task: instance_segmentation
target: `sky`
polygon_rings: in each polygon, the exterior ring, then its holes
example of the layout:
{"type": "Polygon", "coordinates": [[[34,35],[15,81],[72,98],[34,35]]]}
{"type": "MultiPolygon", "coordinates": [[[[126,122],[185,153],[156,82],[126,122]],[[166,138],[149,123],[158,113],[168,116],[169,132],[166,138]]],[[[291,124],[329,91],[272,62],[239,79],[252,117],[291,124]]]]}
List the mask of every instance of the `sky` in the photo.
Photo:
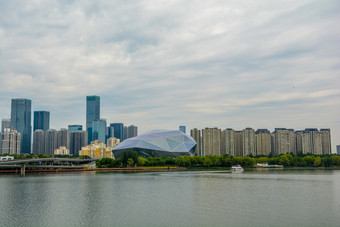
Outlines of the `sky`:
{"type": "Polygon", "coordinates": [[[273,129],[281,127],[298,129],[311,128],[330,128],[332,135],[332,151],[335,152],[335,145],[340,145],[340,50],[340,2],[336,0],[289,0],[181,1],[103,1],[82,0],[78,1],[0,0],[0,118],[9,118],[11,98],[26,98],[32,100],[32,111],[41,110],[51,111],[51,128],[59,129],[71,124],[85,124],[86,95],[97,95],[101,96],[101,117],[107,119],[107,123],[122,122],[126,125],[137,125],[140,133],[156,129],[178,129],[178,125],[186,125],[187,129],[211,127],[242,129],[248,127],[273,129]]]}

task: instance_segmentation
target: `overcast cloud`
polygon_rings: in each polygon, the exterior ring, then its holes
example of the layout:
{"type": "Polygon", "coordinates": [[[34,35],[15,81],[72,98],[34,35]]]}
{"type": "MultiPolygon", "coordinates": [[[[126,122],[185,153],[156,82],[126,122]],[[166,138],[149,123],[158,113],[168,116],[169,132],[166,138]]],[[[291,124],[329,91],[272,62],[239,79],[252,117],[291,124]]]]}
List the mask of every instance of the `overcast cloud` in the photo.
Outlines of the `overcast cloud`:
{"type": "Polygon", "coordinates": [[[10,103],[12,98],[27,98],[32,100],[33,110],[51,110],[51,127],[58,129],[69,124],[85,124],[85,95],[101,95],[101,117],[107,119],[108,123],[117,122],[138,125],[140,133],[155,129],[176,129],[183,124],[190,128],[216,127],[241,129],[247,127],[272,129],[279,127],[302,129],[308,127],[331,128],[333,153],[336,145],[340,143],[340,100],[340,3],[336,0],[226,1],[143,1],[14,1],[0,0],[0,118],[7,118],[10,114],[10,103]]]}

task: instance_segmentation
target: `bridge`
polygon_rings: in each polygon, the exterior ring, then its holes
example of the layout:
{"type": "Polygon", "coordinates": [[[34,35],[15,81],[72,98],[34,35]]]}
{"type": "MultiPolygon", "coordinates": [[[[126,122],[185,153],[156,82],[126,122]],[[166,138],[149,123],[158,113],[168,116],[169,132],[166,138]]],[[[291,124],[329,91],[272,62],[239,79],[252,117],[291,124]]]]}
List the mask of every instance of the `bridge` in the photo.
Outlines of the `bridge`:
{"type": "Polygon", "coordinates": [[[84,164],[89,164],[95,161],[95,159],[87,159],[67,158],[34,158],[30,159],[19,159],[4,161],[0,161],[0,168],[21,168],[21,175],[24,176],[25,174],[25,170],[26,168],[53,169],[75,169],[84,168],[84,164]]]}

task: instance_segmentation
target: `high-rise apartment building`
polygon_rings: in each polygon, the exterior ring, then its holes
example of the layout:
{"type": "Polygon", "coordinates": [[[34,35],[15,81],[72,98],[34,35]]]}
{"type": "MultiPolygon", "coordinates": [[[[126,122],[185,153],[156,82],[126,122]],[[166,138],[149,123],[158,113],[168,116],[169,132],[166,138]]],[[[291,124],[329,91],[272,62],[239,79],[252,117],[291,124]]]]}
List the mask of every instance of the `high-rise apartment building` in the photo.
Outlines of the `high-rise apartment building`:
{"type": "Polygon", "coordinates": [[[326,155],[331,154],[331,138],[330,129],[320,129],[321,140],[322,144],[322,154],[326,155]]]}
{"type": "Polygon", "coordinates": [[[179,131],[184,132],[182,133],[186,133],[186,126],[179,126],[179,131]]]}
{"type": "Polygon", "coordinates": [[[314,154],[318,155],[322,154],[322,140],[321,135],[318,130],[319,129],[313,128],[306,128],[303,133],[302,138],[302,145],[303,153],[306,154],[314,154]]]}
{"type": "Polygon", "coordinates": [[[54,154],[54,150],[58,148],[57,146],[58,140],[58,132],[54,129],[48,129],[45,133],[45,154],[49,155],[53,155],[54,154]]]}
{"type": "Polygon", "coordinates": [[[255,141],[256,155],[269,155],[271,152],[272,151],[271,146],[271,135],[268,129],[258,129],[255,133],[255,141]]]}
{"type": "Polygon", "coordinates": [[[221,155],[221,129],[215,128],[204,128],[206,129],[202,129],[202,156],[217,155],[221,155]]]}
{"type": "Polygon", "coordinates": [[[192,129],[190,133],[192,138],[196,141],[195,155],[200,156],[202,156],[201,147],[202,143],[201,142],[201,130],[200,130],[196,128],[192,129]]]}
{"type": "Polygon", "coordinates": [[[120,139],[120,141],[123,141],[124,137],[123,130],[124,132],[124,124],[122,123],[112,123],[110,124],[110,128],[109,133],[110,131],[109,137],[114,137],[120,139]]]}
{"type": "Polygon", "coordinates": [[[88,143],[87,138],[88,140],[87,132],[85,131],[74,131],[70,133],[70,154],[73,155],[79,155],[82,148],[83,147],[87,145],[88,143]]]}
{"type": "Polygon", "coordinates": [[[98,140],[105,143],[106,139],[106,126],[107,128],[106,120],[104,119],[100,119],[98,120],[94,120],[92,123],[92,139],[93,141],[98,140]]]}
{"type": "Polygon", "coordinates": [[[336,147],[337,151],[337,155],[340,155],[340,145],[337,145],[336,147]]]}
{"type": "Polygon", "coordinates": [[[68,125],[69,134],[70,133],[74,131],[82,131],[83,129],[82,125],[68,125]]]}
{"type": "Polygon", "coordinates": [[[88,134],[88,143],[91,143],[92,139],[92,122],[100,119],[100,97],[98,96],[87,96],[86,99],[86,130],[88,134]]]}
{"type": "Polygon", "coordinates": [[[242,133],[243,151],[243,155],[246,156],[251,155],[255,155],[255,133],[254,129],[250,128],[245,128],[247,129],[243,129],[242,133]]]}
{"type": "Polygon", "coordinates": [[[296,154],[296,148],[297,150],[296,141],[296,135],[293,129],[279,128],[275,128],[274,135],[274,151],[273,153],[277,155],[291,153],[296,154]]]}
{"type": "Polygon", "coordinates": [[[35,130],[40,129],[44,131],[45,131],[49,129],[50,121],[50,112],[46,111],[34,111],[34,118],[33,131],[37,131],[35,130]]]}
{"type": "Polygon", "coordinates": [[[296,139],[296,154],[303,153],[302,144],[302,139],[303,131],[301,130],[297,130],[299,131],[295,131],[296,139]]]}
{"type": "Polygon", "coordinates": [[[10,128],[6,128],[5,127],[4,132],[0,132],[0,154],[15,154],[19,155],[20,154],[21,144],[21,133],[16,130],[10,130],[10,128]]]}
{"type": "Polygon", "coordinates": [[[235,156],[244,156],[243,147],[243,131],[235,131],[235,156]]]}
{"type": "Polygon", "coordinates": [[[224,155],[226,154],[235,156],[235,130],[230,128],[226,128],[228,129],[222,130],[221,135],[221,154],[224,155]]]}
{"type": "Polygon", "coordinates": [[[69,130],[64,128],[61,128],[57,133],[57,148],[64,147],[66,147],[68,150],[70,146],[69,137],[69,130]]]}
{"type": "Polygon", "coordinates": [[[20,132],[21,138],[21,153],[31,154],[31,136],[32,132],[31,117],[31,100],[25,99],[12,99],[11,102],[11,129],[20,132]]]}
{"type": "Polygon", "coordinates": [[[131,125],[129,127],[128,125],[127,132],[127,138],[130,138],[138,136],[138,130],[137,126],[131,125]]]}
{"type": "Polygon", "coordinates": [[[11,120],[12,119],[2,119],[1,130],[1,132],[4,132],[6,128],[10,128],[11,120]]]}
{"type": "Polygon", "coordinates": [[[34,155],[45,154],[45,138],[44,131],[40,129],[33,131],[33,153],[34,155]]]}

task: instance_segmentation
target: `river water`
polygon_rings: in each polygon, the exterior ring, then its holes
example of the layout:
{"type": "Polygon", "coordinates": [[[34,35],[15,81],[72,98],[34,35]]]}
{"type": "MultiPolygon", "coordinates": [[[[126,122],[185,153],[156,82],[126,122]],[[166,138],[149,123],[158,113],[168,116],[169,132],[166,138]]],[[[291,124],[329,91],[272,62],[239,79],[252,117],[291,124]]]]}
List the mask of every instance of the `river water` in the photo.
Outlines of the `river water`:
{"type": "Polygon", "coordinates": [[[229,173],[225,171],[181,171],[159,172],[119,173],[97,173],[93,172],[77,173],[45,174],[28,174],[24,177],[13,175],[0,175],[0,226],[340,226],[340,170],[258,170],[241,173],[229,173]]]}

